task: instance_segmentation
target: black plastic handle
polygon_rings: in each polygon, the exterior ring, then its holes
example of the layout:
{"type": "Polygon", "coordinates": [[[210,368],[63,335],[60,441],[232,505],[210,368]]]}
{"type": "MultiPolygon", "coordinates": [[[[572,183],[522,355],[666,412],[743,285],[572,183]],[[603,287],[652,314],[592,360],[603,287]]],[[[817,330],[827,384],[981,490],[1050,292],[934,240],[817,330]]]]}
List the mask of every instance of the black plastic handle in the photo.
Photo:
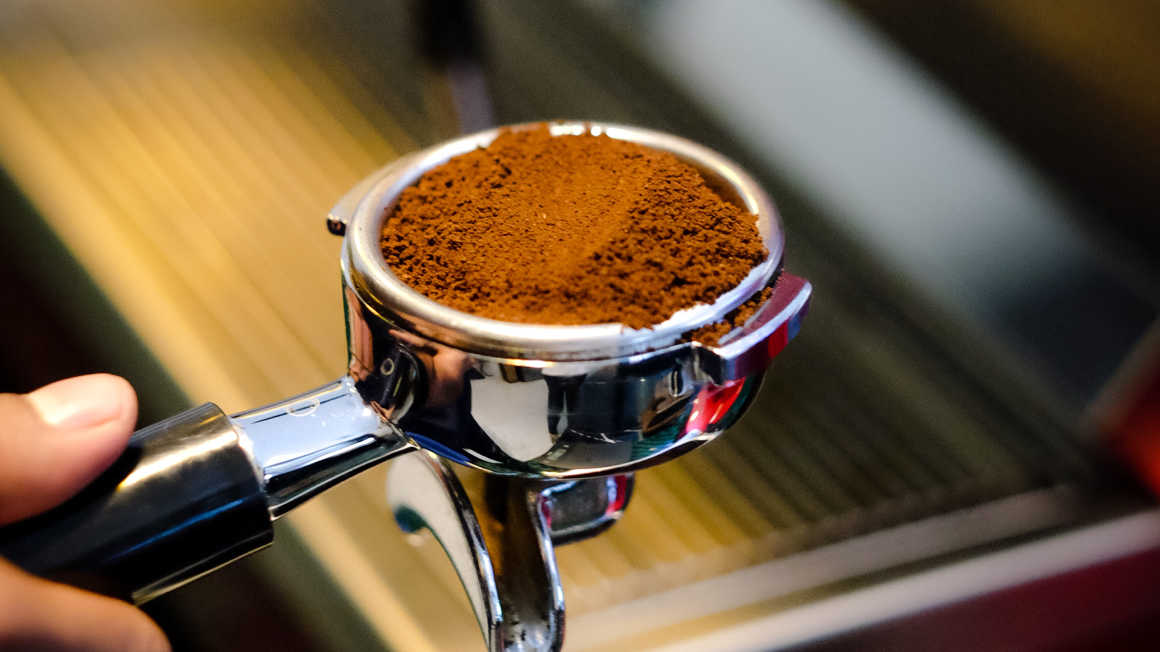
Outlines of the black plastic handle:
{"type": "Polygon", "coordinates": [[[112,467],[74,498],[49,512],[0,529],[0,555],[33,574],[139,604],[272,543],[273,535],[271,519],[258,475],[227,416],[216,406],[208,403],[134,433],[126,451],[112,467]]]}

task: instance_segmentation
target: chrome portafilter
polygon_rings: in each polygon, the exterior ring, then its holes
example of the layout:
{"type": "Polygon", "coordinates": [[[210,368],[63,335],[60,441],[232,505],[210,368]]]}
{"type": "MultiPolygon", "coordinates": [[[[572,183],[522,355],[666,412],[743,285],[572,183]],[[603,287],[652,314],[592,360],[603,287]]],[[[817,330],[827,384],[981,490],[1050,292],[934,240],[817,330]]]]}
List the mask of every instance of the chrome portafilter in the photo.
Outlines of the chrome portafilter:
{"type": "Polygon", "coordinates": [[[331,231],[343,235],[342,266],[349,351],[348,375],[317,389],[262,408],[228,416],[209,403],[135,433],[127,451],[112,468],[77,497],[49,513],[0,530],[0,553],[31,572],[140,603],[272,542],[272,521],[319,492],[381,461],[420,449],[426,451],[396,461],[388,478],[392,507],[404,529],[432,528],[453,558],[492,649],[554,649],[562,639],[562,600],[550,547],[606,528],[622,511],[632,485],[629,473],[689,451],[717,437],[745,411],[771,361],[796,333],[809,301],[810,284],[781,270],[784,239],[772,202],[748,175],[717,153],[681,138],[633,127],[573,122],[550,125],[552,135],[593,133],[668,151],[698,170],[718,195],[752,213],[769,254],[741,283],[711,304],[685,309],[654,328],[634,330],[618,324],[555,326],[506,323],[459,312],[434,302],[402,283],[388,268],[379,249],[380,233],[401,192],[430,170],[453,157],[489,144],[501,130],[480,132],[404,157],[371,175],[340,200],[327,219],[331,231]],[[722,319],[769,286],[772,294],[747,322],[710,347],[691,338],[696,329],[722,319]],[[482,471],[476,496],[447,462],[482,471]],[[503,557],[501,574],[489,556],[503,557]]]}

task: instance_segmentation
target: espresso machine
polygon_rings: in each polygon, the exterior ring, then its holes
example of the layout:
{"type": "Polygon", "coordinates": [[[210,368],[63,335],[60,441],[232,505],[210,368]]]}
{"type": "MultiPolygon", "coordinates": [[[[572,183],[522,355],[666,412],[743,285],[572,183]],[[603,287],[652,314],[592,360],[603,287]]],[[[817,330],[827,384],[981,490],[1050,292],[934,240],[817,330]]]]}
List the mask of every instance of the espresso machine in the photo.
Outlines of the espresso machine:
{"type": "Polygon", "coordinates": [[[718,437],[745,412],[772,360],[796,334],[808,308],[811,284],[783,271],[784,236],[773,203],[752,178],[727,158],[688,140],[640,128],[588,122],[561,122],[550,125],[553,136],[598,134],[670,152],[699,171],[718,195],[753,215],[769,255],[741,283],[712,303],[684,310],[650,329],[632,330],[617,324],[554,326],[506,323],[462,313],[433,302],[401,282],[387,267],[378,248],[379,234],[400,193],[431,169],[456,156],[489,144],[501,131],[494,129],[464,136],[396,160],[358,183],[327,215],[328,230],[344,237],[341,260],[349,358],[346,375],[311,391],[259,408],[229,416],[208,403],[134,433],[125,455],[78,496],[49,513],[0,530],[0,554],[37,575],[142,603],[272,543],[272,522],[325,489],[392,457],[386,490],[396,520],[405,532],[429,530],[445,549],[466,590],[489,650],[557,650],[563,643],[564,598],[555,564],[554,547],[598,534],[622,516],[632,493],[633,472],[688,452],[718,437]],[[747,322],[711,346],[692,340],[692,331],[723,318],[768,287],[771,295],[747,322]]]}

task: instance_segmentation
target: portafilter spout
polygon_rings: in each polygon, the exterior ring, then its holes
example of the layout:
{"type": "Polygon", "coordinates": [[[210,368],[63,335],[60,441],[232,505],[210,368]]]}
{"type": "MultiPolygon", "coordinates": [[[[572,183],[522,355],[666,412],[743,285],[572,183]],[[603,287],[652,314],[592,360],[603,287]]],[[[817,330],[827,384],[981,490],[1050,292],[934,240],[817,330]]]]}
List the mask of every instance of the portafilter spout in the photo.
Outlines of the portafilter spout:
{"type": "Polygon", "coordinates": [[[387,498],[400,527],[407,533],[429,530],[447,554],[464,587],[489,652],[546,652],[560,650],[564,639],[565,601],[555,556],[555,547],[583,540],[603,532],[621,518],[631,496],[634,482],[633,473],[565,481],[537,480],[483,473],[458,466],[458,475],[450,463],[430,453],[409,455],[392,463],[387,478],[387,498]]]}
{"type": "Polygon", "coordinates": [[[491,143],[499,129],[466,136],[401,159],[369,176],[340,201],[327,219],[332,232],[345,233],[342,258],[350,369],[345,377],[302,395],[229,417],[210,403],[134,433],[126,453],[102,476],[73,499],[47,514],[0,529],[0,554],[33,573],[140,603],[271,543],[272,520],[326,488],[386,459],[421,447],[450,461],[506,476],[567,481],[636,470],[695,448],[720,434],[744,412],[771,360],[796,332],[809,300],[810,284],[781,270],[783,235],[771,201],[747,174],[719,154],[681,138],[637,128],[581,122],[552,124],[553,135],[594,133],[669,151],[699,170],[711,188],[753,215],[770,255],[738,286],[710,305],[687,309],[652,329],[632,330],[617,324],[590,326],[543,326],[498,322],[451,310],[406,287],[387,267],[378,248],[378,235],[399,194],[428,170],[459,154],[491,143]],[[690,339],[693,330],[723,317],[768,286],[773,294],[747,323],[710,347],[690,339]]]}

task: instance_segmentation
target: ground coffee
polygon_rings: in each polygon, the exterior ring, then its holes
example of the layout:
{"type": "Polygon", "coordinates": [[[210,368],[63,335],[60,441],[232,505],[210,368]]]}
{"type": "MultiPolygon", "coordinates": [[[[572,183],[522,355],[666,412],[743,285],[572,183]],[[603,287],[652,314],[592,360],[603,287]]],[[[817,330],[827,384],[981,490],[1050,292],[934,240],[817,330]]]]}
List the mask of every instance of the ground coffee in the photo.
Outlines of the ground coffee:
{"type": "Polygon", "coordinates": [[[723,200],[707,186],[699,173],[671,154],[605,136],[550,136],[546,125],[502,133],[489,147],[464,154],[428,172],[412,187],[404,191],[384,227],[381,243],[386,262],[403,281],[432,299],[460,311],[508,322],[572,325],[620,322],[636,329],[660,323],[679,310],[712,301],[736,285],[767,255],[757,230],[754,216],[723,200]]]}

